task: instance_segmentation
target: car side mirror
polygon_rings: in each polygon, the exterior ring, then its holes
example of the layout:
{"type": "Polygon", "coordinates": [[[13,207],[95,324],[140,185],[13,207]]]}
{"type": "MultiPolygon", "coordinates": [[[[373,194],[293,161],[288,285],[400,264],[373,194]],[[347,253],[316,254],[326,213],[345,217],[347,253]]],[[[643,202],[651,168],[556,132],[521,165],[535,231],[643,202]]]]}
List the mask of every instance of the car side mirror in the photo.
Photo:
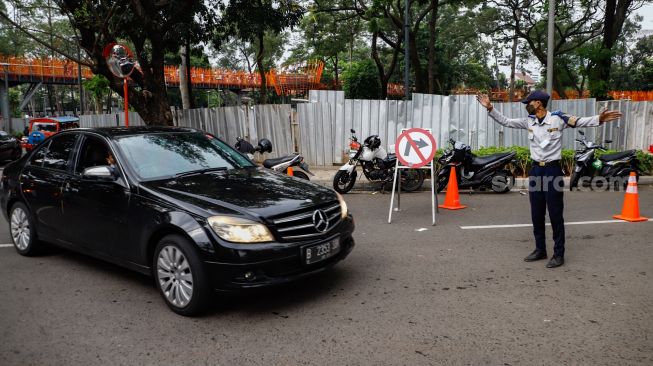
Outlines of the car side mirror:
{"type": "Polygon", "coordinates": [[[117,174],[115,168],[108,166],[95,166],[84,169],[83,173],[83,177],[87,179],[101,180],[106,181],[115,181],[117,178],[117,174]]]}

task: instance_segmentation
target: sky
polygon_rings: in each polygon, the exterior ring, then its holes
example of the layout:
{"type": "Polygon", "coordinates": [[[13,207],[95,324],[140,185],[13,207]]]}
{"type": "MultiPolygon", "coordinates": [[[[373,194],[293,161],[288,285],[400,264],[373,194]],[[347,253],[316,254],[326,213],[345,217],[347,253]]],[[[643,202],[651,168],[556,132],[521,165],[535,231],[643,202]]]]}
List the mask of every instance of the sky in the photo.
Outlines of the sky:
{"type": "Polygon", "coordinates": [[[653,3],[646,5],[639,9],[636,13],[644,17],[644,19],[642,22],[642,29],[645,30],[653,30],[653,3]]]}

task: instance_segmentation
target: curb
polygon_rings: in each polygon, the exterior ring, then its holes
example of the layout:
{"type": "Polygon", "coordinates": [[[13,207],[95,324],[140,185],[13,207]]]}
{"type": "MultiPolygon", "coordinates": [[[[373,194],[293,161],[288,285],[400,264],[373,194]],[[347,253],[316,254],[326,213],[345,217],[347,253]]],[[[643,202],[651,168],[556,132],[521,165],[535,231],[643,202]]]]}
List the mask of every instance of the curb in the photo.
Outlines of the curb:
{"type": "MultiPolygon", "coordinates": [[[[363,179],[358,179],[351,191],[361,191],[366,192],[381,191],[381,183],[373,183],[363,179]]],[[[528,189],[528,178],[516,178],[515,184],[511,190],[516,192],[528,189]]],[[[638,185],[653,185],[653,176],[640,176],[638,185]]],[[[332,180],[317,179],[315,180],[311,180],[311,182],[330,188],[332,188],[333,184],[332,180]]],[[[426,179],[422,187],[419,191],[430,191],[430,179],[426,179]]],[[[564,177],[565,187],[569,187],[569,177],[564,177]]],[[[466,188],[459,190],[466,192],[470,190],[466,188]]],[[[390,193],[391,188],[385,191],[390,193]]],[[[446,190],[442,192],[446,192],[446,190]]]]}

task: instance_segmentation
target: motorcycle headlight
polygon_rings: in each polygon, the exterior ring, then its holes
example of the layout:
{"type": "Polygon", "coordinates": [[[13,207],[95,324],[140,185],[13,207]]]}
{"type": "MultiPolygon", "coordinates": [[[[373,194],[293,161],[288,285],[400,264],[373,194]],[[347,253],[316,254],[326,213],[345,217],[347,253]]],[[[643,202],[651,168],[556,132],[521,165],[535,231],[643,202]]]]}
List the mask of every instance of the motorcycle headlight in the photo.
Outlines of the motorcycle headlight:
{"type": "Polygon", "coordinates": [[[348,213],[348,208],[346,203],[342,195],[336,192],[340,206],[341,210],[341,219],[343,219],[343,220],[347,217],[348,213]]]}
{"type": "Polygon", "coordinates": [[[209,224],[215,233],[221,238],[227,241],[238,243],[254,243],[269,242],[275,240],[267,227],[260,223],[242,218],[227,216],[213,216],[208,219],[209,224]]]}

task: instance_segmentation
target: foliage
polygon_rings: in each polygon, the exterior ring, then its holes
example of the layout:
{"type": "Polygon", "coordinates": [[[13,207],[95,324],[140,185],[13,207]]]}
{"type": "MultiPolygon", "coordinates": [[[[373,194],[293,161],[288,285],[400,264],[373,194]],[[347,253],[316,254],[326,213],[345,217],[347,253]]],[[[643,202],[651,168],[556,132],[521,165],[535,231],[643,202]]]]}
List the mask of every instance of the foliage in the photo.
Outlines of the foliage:
{"type": "Polygon", "coordinates": [[[376,71],[376,66],[370,59],[362,61],[356,62],[349,64],[342,75],[343,83],[343,89],[345,93],[345,97],[349,99],[377,99],[381,96],[380,83],[376,71]]]}
{"type": "Polygon", "coordinates": [[[85,80],[82,83],[85,90],[89,91],[94,101],[98,107],[97,111],[101,111],[102,100],[108,93],[110,91],[109,86],[109,80],[101,75],[94,75],[91,79],[85,80]]]}
{"type": "Polygon", "coordinates": [[[638,150],[637,153],[637,159],[639,163],[639,169],[647,175],[653,175],[653,154],[646,152],[647,151],[638,150]]]}
{"type": "Polygon", "coordinates": [[[14,88],[10,88],[9,91],[9,103],[12,117],[22,117],[21,112],[18,107],[20,106],[20,104],[22,97],[20,91],[14,88]]]}

